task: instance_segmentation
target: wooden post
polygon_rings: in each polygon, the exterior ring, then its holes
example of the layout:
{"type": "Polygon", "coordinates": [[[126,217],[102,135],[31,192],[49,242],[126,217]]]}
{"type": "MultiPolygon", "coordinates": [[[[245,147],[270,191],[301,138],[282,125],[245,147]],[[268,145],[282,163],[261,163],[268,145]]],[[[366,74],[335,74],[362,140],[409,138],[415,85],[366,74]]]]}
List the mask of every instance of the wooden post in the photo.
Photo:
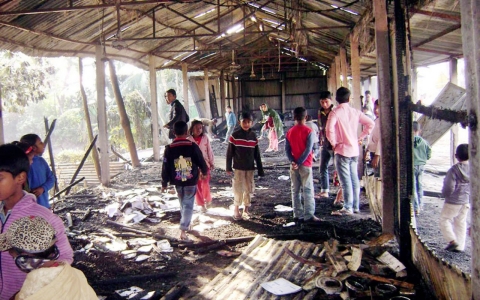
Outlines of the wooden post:
{"type": "Polygon", "coordinates": [[[353,98],[353,107],[360,110],[362,105],[360,99],[361,94],[361,90],[360,63],[360,57],[358,39],[358,34],[356,36],[355,31],[350,35],[351,61],[352,80],[353,98]]]}
{"type": "Polygon", "coordinates": [[[282,73],[281,76],[281,109],[282,113],[285,113],[286,111],[286,78],[285,73],[282,73]]]}
{"type": "Polygon", "coordinates": [[[341,83],[342,81],[342,86],[348,88],[348,77],[347,79],[348,73],[348,66],[347,62],[346,49],[343,47],[341,47],[340,50],[340,58],[341,72],[342,78],[341,83]]]}
{"type": "MultiPolygon", "coordinates": [[[[86,125],[90,142],[92,142],[94,138],[91,120],[89,110],[88,104],[87,97],[83,84],[83,67],[82,58],[79,58],[79,74],[80,90],[82,98],[83,105],[85,117],[86,125]]],[[[100,164],[99,159],[98,153],[95,147],[92,152],[92,156],[94,165],[98,179],[100,180],[101,176],[100,164]]]]}
{"type": "Polygon", "coordinates": [[[463,54],[465,63],[465,82],[468,107],[469,114],[473,124],[469,125],[469,169],[470,181],[471,217],[472,259],[471,274],[472,295],[471,299],[480,299],[480,218],[479,214],[480,208],[480,186],[477,179],[480,178],[480,155],[479,151],[480,139],[480,132],[478,126],[478,121],[480,109],[480,54],[478,50],[478,45],[480,45],[480,19],[477,14],[480,10],[480,4],[478,0],[460,0],[461,18],[461,26],[463,54]]]}
{"type": "Polygon", "coordinates": [[[98,146],[100,150],[101,179],[100,177],[102,185],[106,186],[110,186],[109,153],[108,141],[107,124],[106,108],[105,93],[105,67],[103,59],[104,58],[103,45],[96,45],[96,76],[97,98],[97,107],[98,129],[98,142],[99,140],[98,146]]]}
{"type": "Polygon", "coordinates": [[[159,137],[160,133],[159,129],[158,106],[157,83],[155,64],[155,57],[150,54],[149,57],[149,68],[151,104],[151,119],[152,125],[153,147],[154,161],[158,162],[160,159],[160,139],[159,137]]]}
{"type": "Polygon", "coordinates": [[[226,98],[225,91],[226,93],[225,84],[225,77],[224,72],[222,69],[220,73],[220,78],[219,82],[220,86],[220,97],[221,101],[220,106],[221,113],[220,111],[220,116],[222,116],[225,114],[226,104],[226,98]]]}
{"type": "Polygon", "coordinates": [[[233,73],[232,78],[231,84],[232,90],[231,88],[232,92],[231,96],[232,100],[232,110],[233,108],[235,112],[237,115],[240,111],[239,110],[238,103],[236,95],[236,87],[235,80],[235,76],[233,73]]]}
{"type": "Polygon", "coordinates": [[[415,103],[418,101],[418,97],[417,82],[418,71],[417,67],[414,67],[412,73],[411,82],[412,94],[411,92],[412,102],[415,103]]]}
{"type": "MultiPolygon", "coordinates": [[[[374,0],[373,5],[375,20],[375,38],[377,58],[377,71],[379,83],[379,93],[382,104],[380,107],[380,119],[381,129],[395,128],[393,112],[391,108],[393,105],[390,56],[390,51],[387,12],[386,2],[382,0],[374,0]]],[[[383,203],[382,231],[385,233],[394,233],[394,206],[397,175],[396,168],[396,141],[394,137],[394,133],[390,130],[381,130],[382,146],[381,164],[383,189],[382,193],[383,203]]],[[[367,82],[369,84],[370,77],[367,82]]]]}
{"type": "Polygon", "coordinates": [[[331,74],[329,91],[334,95],[337,89],[337,81],[336,64],[334,60],[331,65],[331,67],[329,71],[332,72],[329,74],[331,74]]]}
{"type": "Polygon", "coordinates": [[[47,146],[49,154],[50,159],[50,163],[51,169],[55,179],[54,186],[54,191],[55,193],[59,191],[59,188],[57,180],[56,181],[57,176],[56,169],[53,152],[53,148],[51,140],[51,131],[55,125],[55,119],[52,123],[52,125],[49,125],[49,123],[48,118],[44,117],[44,121],[46,133],[50,133],[50,137],[48,137],[49,141],[47,146]]]}
{"type": "MultiPolygon", "coordinates": [[[[453,124],[450,131],[450,162],[451,166],[455,164],[456,163],[455,154],[456,148],[458,144],[458,135],[459,129],[458,124],[453,124]]],[[[452,58],[451,57],[449,66],[450,70],[450,82],[457,85],[458,83],[457,61],[457,59],[456,58],[452,58]]]]}
{"type": "Polygon", "coordinates": [[[341,87],[342,86],[342,82],[340,77],[341,75],[341,63],[340,56],[337,55],[335,58],[335,82],[336,84],[335,89],[333,92],[332,90],[333,98],[335,98],[335,94],[337,89],[341,87]]]}
{"type": "Polygon", "coordinates": [[[209,84],[208,72],[208,68],[204,68],[204,80],[205,98],[205,109],[206,111],[205,116],[202,117],[206,118],[211,119],[212,116],[210,103],[209,84]]]}
{"type": "Polygon", "coordinates": [[[396,190],[397,196],[395,205],[396,219],[400,222],[396,228],[400,250],[400,256],[401,260],[407,263],[411,263],[412,257],[411,253],[412,247],[410,234],[411,212],[411,203],[413,203],[413,154],[412,113],[408,106],[410,102],[409,89],[408,85],[410,80],[407,62],[411,59],[408,55],[407,47],[406,8],[406,0],[394,0],[394,18],[395,22],[394,41],[394,55],[392,55],[392,59],[395,84],[394,93],[394,97],[395,101],[394,106],[398,112],[397,121],[399,123],[392,127],[396,129],[395,134],[398,140],[394,148],[397,155],[397,159],[396,170],[397,168],[396,190]]]}
{"type": "Polygon", "coordinates": [[[187,63],[183,62],[182,65],[182,72],[183,88],[183,92],[184,106],[186,111],[189,116],[190,114],[189,108],[188,89],[188,84],[189,86],[188,77],[188,67],[187,63]]]}

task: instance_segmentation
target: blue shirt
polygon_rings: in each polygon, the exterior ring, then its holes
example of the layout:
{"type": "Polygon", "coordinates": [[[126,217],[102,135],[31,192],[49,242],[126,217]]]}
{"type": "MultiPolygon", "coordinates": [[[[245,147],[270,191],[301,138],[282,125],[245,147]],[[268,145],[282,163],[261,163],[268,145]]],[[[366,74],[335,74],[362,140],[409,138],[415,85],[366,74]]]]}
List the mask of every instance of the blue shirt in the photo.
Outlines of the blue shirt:
{"type": "Polygon", "coordinates": [[[37,197],[37,203],[47,208],[50,208],[48,191],[54,186],[55,178],[52,171],[47,163],[42,157],[38,156],[34,156],[33,161],[30,167],[28,174],[28,180],[29,186],[31,190],[41,187],[44,189],[43,194],[37,197]]]}
{"type": "Polygon", "coordinates": [[[227,127],[234,127],[236,125],[237,121],[234,113],[232,112],[228,113],[226,113],[226,117],[227,127]]]}

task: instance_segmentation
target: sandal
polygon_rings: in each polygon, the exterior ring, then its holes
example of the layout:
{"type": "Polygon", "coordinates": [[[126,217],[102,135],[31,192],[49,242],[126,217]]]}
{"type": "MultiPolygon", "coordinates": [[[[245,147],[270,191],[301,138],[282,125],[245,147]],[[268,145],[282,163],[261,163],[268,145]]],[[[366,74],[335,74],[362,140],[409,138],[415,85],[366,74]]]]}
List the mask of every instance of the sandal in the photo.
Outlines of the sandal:
{"type": "Polygon", "coordinates": [[[340,216],[349,215],[353,215],[353,212],[347,209],[343,208],[342,209],[335,211],[332,212],[331,215],[340,216]]]}
{"type": "Polygon", "coordinates": [[[233,215],[233,219],[236,221],[238,221],[243,220],[243,219],[241,215],[237,216],[238,215],[233,215]]]}

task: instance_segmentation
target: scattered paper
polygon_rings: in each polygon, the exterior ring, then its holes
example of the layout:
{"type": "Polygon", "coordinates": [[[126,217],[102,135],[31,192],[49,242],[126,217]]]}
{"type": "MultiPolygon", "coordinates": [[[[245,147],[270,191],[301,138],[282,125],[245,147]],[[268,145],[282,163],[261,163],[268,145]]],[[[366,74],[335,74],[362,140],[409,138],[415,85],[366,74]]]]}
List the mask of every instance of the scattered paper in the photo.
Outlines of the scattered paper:
{"type": "Polygon", "coordinates": [[[387,251],[382,254],[376,259],[385,264],[389,267],[396,272],[399,272],[405,269],[406,267],[396,258],[387,251]]]}
{"type": "Polygon", "coordinates": [[[274,211],[281,212],[288,212],[293,211],[293,208],[288,206],[280,205],[276,205],[274,211]]]}
{"type": "Polygon", "coordinates": [[[105,207],[105,210],[110,218],[111,218],[116,215],[119,216],[123,215],[122,214],[119,210],[119,203],[113,203],[105,207]]]}
{"type": "Polygon", "coordinates": [[[153,248],[153,245],[146,245],[148,246],[143,246],[137,249],[138,252],[143,253],[150,253],[153,248]]]}
{"type": "Polygon", "coordinates": [[[290,222],[282,225],[284,226],[282,227],[288,227],[295,226],[295,222],[290,222]]]}
{"type": "Polygon", "coordinates": [[[119,296],[124,297],[129,297],[134,294],[136,295],[138,293],[143,291],[144,290],[140,288],[135,286],[133,286],[131,287],[126,289],[116,290],[115,291],[119,296]]]}
{"type": "Polygon", "coordinates": [[[277,178],[280,180],[282,180],[286,181],[290,179],[290,177],[285,175],[282,175],[277,178]]]}
{"type": "Polygon", "coordinates": [[[294,284],[283,278],[282,278],[275,279],[277,280],[262,283],[261,285],[264,289],[273,294],[278,296],[290,294],[295,293],[301,291],[301,287],[294,284]]]}
{"type": "Polygon", "coordinates": [[[156,243],[157,248],[159,252],[173,252],[173,246],[172,248],[168,240],[164,239],[165,240],[161,240],[156,243]]]}
{"type": "Polygon", "coordinates": [[[145,260],[149,258],[151,256],[143,254],[141,255],[139,255],[135,260],[136,262],[140,262],[145,260]]]}

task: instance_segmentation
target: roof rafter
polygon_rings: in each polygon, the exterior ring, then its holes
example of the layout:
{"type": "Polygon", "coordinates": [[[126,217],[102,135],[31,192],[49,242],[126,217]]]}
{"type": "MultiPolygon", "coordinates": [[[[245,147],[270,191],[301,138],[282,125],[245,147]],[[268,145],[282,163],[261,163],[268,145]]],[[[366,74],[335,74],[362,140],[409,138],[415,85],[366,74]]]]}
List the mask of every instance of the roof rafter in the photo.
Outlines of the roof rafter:
{"type": "Polygon", "coordinates": [[[423,45],[441,37],[452,32],[457,30],[461,28],[461,24],[458,24],[451,26],[440,32],[434,35],[429,38],[414,45],[414,47],[419,47],[423,45]]]}

